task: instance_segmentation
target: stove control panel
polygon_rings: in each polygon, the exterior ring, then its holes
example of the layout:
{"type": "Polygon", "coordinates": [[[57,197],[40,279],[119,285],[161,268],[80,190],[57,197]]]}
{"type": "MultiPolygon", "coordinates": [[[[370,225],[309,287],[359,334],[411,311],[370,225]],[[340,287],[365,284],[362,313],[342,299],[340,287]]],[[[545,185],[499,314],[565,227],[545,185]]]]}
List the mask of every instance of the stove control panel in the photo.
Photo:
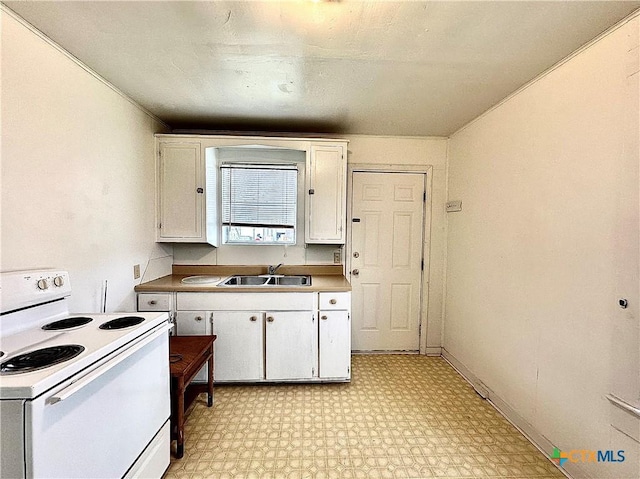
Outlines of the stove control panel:
{"type": "Polygon", "coordinates": [[[33,305],[66,297],[71,294],[71,286],[68,272],[57,270],[32,270],[0,273],[0,304],[2,312],[7,312],[33,305]]]}

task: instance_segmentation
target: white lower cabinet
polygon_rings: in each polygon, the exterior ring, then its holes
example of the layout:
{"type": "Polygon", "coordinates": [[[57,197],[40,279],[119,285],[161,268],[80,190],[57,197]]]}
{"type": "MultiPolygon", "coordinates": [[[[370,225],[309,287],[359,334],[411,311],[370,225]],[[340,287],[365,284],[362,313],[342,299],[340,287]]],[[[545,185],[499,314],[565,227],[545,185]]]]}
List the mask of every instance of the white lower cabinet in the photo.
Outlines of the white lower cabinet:
{"type": "Polygon", "coordinates": [[[320,311],[319,332],[319,377],[324,379],[337,378],[350,378],[351,343],[350,339],[351,333],[350,316],[348,311],[320,311]]]}
{"type": "Polygon", "coordinates": [[[312,311],[302,312],[275,312],[266,314],[265,344],[266,380],[312,379],[317,368],[317,340],[315,317],[312,311]]]}
{"type": "Polygon", "coordinates": [[[350,320],[351,292],[319,292],[319,378],[324,379],[338,378],[343,379],[350,379],[351,343],[351,324],[350,320]]]}
{"type": "MultiPolygon", "coordinates": [[[[203,335],[211,335],[210,318],[208,311],[178,311],[176,314],[176,335],[180,336],[203,335]]],[[[194,381],[201,382],[207,382],[208,378],[208,365],[205,364],[194,379],[194,381]]]]}
{"type": "MultiPolygon", "coordinates": [[[[350,312],[349,293],[336,293],[324,299],[328,309],[319,310],[318,306],[326,293],[189,293],[176,294],[177,311],[176,318],[178,335],[215,334],[217,338],[214,344],[214,380],[218,382],[343,381],[350,379],[350,312]]],[[[206,367],[198,375],[197,380],[206,380],[206,367]]]]}
{"type": "Polygon", "coordinates": [[[260,380],[264,378],[264,337],[263,312],[237,311],[214,311],[212,315],[212,334],[218,335],[214,344],[214,357],[215,373],[214,380],[219,381],[230,381],[234,380],[247,381],[260,380]]]}

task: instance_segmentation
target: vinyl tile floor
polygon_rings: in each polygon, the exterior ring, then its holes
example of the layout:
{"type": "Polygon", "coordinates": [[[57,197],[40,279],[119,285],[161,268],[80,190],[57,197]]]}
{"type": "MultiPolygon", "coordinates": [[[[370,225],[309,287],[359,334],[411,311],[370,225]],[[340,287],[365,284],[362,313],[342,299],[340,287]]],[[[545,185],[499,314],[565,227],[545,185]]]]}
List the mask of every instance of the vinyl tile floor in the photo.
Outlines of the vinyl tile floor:
{"type": "Polygon", "coordinates": [[[207,408],[204,394],[198,397],[187,416],[185,427],[185,453],[182,459],[173,458],[164,479],[253,478],[526,478],[547,479],[565,477],[559,470],[487,402],[442,358],[413,355],[353,355],[352,360],[352,379],[350,383],[316,384],[216,386],[214,407],[207,408]]]}

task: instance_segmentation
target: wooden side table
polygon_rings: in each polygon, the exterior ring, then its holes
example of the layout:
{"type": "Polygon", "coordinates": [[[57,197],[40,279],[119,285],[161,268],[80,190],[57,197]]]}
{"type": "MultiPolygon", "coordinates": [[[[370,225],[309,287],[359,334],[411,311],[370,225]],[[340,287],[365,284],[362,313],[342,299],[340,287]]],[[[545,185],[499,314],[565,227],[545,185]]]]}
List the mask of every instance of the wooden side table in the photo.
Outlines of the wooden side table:
{"type": "Polygon", "coordinates": [[[171,336],[169,341],[171,388],[171,428],[172,438],[177,440],[176,458],[182,458],[184,453],[184,428],[185,412],[196,396],[202,392],[208,392],[208,407],[213,406],[213,344],[216,338],[215,334],[203,336],[171,336]],[[206,384],[191,384],[191,382],[207,361],[208,363],[208,380],[206,384]]]}

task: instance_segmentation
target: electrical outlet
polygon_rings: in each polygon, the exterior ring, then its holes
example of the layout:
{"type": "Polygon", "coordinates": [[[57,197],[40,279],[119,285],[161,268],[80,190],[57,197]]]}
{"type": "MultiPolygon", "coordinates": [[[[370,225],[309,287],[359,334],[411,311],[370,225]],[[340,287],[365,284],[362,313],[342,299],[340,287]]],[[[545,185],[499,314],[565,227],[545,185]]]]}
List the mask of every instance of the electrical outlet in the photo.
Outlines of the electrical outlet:
{"type": "Polygon", "coordinates": [[[140,266],[139,264],[135,264],[133,268],[134,275],[134,279],[139,279],[140,277],[140,266]]]}
{"type": "Polygon", "coordinates": [[[334,256],[333,258],[334,264],[340,264],[341,262],[341,252],[339,251],[334,251],[334,256]]]}

